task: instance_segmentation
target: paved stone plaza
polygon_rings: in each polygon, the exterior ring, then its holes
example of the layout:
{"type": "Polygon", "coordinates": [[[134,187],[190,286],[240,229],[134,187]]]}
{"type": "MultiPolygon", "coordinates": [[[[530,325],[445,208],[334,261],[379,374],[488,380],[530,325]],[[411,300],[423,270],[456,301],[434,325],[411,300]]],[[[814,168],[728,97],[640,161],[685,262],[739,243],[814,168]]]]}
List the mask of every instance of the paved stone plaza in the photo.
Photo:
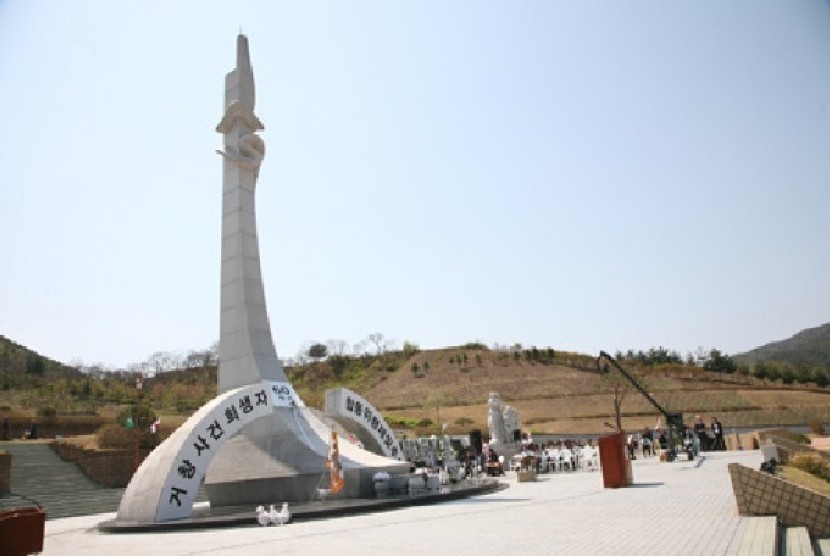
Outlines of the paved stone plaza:
{"type": "Polygon", "coordinates": [[[580,472],[541,475],[536,483],[518,483],[510,476],[506,480],[510,487],[494,494],[440,504],[306,522],[296,522],[283,527],[257,528],[252,507],[250,527],[167,533],[107,534],[98,532],[94,527],[114,514],[61,519],[46,522],[45,554],[191,555],[202,554],[261,555],[356,554],[439,555],[457,554],[516,555],[549,554],[698,554],[703,555],[736,554],[747,523],[737,513],[726,464],[734,461],[757,469],[763,459],[759,451],[707,453],[702,460],[661,463],[655,458],[633,461],[634,486],[618,490],[604,489],[599,472],[580,472]]]}

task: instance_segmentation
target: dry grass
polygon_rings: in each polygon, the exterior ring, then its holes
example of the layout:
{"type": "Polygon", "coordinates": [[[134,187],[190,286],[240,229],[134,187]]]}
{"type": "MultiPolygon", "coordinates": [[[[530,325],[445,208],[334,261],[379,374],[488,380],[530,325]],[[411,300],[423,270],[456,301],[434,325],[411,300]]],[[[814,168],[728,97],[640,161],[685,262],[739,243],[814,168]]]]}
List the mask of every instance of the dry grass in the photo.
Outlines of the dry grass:
{"type": "MultiPolygon", "coordinates": [[[[419,353],[398,370],[360,393],[386,414],[417,419],[427,418],[437,423],[446,423],[460,432],[474,428],[486,429],[487,401],[490,390],[498,392],[504,404],[517,407],[524,428],[539,433],[601,433],[607,431],[604,423],[613,421],[613,384],[588,367],[576,368],[558,365],[551,366],[515,360],[497,352],[481,352],[482,364],[475,366],[475,351],[469,351],[467,367],[449,363],[449,357],[457,357],[458,350],[441,350],[419,353]],[[472,419],[473,423],[458,428],[454,424],[458,418],[472,419]],[[417,378],[410,369],[413,362],[420,368],[417,378]]],[[[699,369],[648,372],[639,378],[647,389],[668,411],[681,411],[688,422],[700,413],[707,422],[716,415],[727,428],[734,427],[830,421],[830,390],[782,387],[736,375],[728,376],[714,375],[699,369]]],[[[631,388],[623,400],[623,426],[631,431],[654,426],[660,413],[642,396],[631,388]]]]}
{"type": "Polygon", "coordinates": [[[784,479],[827,496],[830,496],[830,483],[818,477],[816,477],[800,469],[790,466],[782,466],[780,474],[784,479]]]}
{"type": "Polygon", "coordinates": [[[64,439],[64,441],[70,444],[86,449],[97,449],[99,448],[97,435],[93,434],[88,435],[81,435],[68,438],[64,439]]]}

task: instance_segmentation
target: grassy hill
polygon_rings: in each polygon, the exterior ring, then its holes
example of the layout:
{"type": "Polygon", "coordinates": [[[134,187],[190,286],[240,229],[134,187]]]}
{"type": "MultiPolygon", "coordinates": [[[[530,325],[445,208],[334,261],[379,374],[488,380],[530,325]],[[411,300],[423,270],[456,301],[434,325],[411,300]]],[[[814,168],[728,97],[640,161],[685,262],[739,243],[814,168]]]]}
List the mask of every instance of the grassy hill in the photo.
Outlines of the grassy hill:
{"type": "Polygon", "coordinates": [[[810,368],[815,367],[830,368],[830,323],[816,327],[803,330],[786,340],[772,342],[744,353],[735,356],[736,360],[750,364],[758,362],[775,362],[810,368]]]}
{"type": "Polygon", "coordinates": [[[78,372],[72,368],[42,355],[5,337],[0,334],[0,371],[12,374],[28,374],[46,376],[65,376],[78,372]]]}
{"type": "MultiPolygon", "coordinates": [[[[445,422],[451,431],[465,431],[476,427],[486,430],[488,392],[497,391],[504,402],[518,409],[525,429],[540,433],[600,433],[607,429],[604,423],[613,421],[613,389],[620,383],[602,376],[596,371],[592,356],[560,352],[552,356],[543,351],[534,356],[532,350],[506,351],[461,347],[404,354],[397,352],[360,361],[349,358],[338,375],[327,361],[290,369],[289,376],[302,397],[314,405],[322,403],[322,393],[326,387],[343,386],[359,392],[381,410],[391,424],[411,428],[421,433],[437,432],[445,422]]],[[[623,366],[632,373],[667,410],[683,412],[687,421],[700,413],[707,419],[715,414],[727,427],[793,423],[830,422],[830,390],[813,384],[784,384],[780,379],[770,380],[750,376],[747,367],[733,374],[711,373],[699,367],[682,364],[646,365],[633,360],[622,360],[623,366]]],[[[654,427],[659,414],[641,395],[629,387],[624,389],[623,425],[628,428],[654,427]]]]}
{"type": "MultiPolygon", "coordinates": [[[[360,356],[332,356],[324,360],[285,369],[290,380],[308,405],[322,408],[325,389],[339,386],[353,389],[376,405],[393,426],[428,434],[439,432],[445,423],[451,432],[465,432],[475,427],[486,431],[487,401],[491,390],[499,393],[504,403],[517,407],[524,429],[538,433],[602,433],[613,419],[614,390],[622,384],[596,371],[593,356],[548,349],[489,349],[484,345],[471,344],[458,347],[420,351],[409,345],[407,350],[360,356]]],[[[811,373],[792,380],[779,374],[755,374],[754,367],[738,365],[733,373],[713,372],[683,362],[645,359],[638,355],[619,360],[668,411],[681,411],[689,422],[699,413],[707,420],[716,414],[726,427],[821,422],[830,423],[830,389],[825,381],[815,382],[811,373]]],[[[110,417],[137,401],[135,374],[129,372],[85,374],[45,358],[3,338],[0,348],[0,412],[33,415],[47,410],[58,415],[84,413],[110,417]]],[[[162,373],[144,380],[142,398],[156,413],[165,415],[165,422],[186,417],[216,394],[216,367],[207,366],[162,373]]],[[[623,426],[630,429],[654,426],[659,416],[657,410],[630,386],[623,387],[623,426]]]]}

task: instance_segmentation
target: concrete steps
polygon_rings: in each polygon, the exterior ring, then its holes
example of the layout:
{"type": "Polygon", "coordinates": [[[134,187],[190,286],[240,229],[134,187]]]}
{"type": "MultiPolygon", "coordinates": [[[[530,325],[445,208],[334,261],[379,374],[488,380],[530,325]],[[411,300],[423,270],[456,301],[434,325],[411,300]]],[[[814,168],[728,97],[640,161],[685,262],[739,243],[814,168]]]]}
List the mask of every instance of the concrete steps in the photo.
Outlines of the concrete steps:
{"type": "Polygon", "coordinates": [[[116,511],[124,488],[106,488],[93,483],[75,464],[65,462],[45,443],[24,443],[12,442],[0,444],[0,448],[12,454],[11,487],[11,496],[0,498],[0,510],[30,505],[34,502],[40,505],[45,511],[48,519],[116,511]]]}
{"type": "Polygon", "coordinates": [[[739,556],[767,555],[772,556],[830,556],[830,539],[817,539],[813,542],[806,527],[785,527],[779,524],[776,516],[747,517],[748,525],[738,552],[739,556]]]}
{"type": "MultiPolygon", "coordinates": [[[[46,512],[47,519],[53,519],[117,511],[124,488],[110,488],[99,485],[87,477],[76,464],[63,461],[46,443],[32,442],[0,442],[0,449],[12,453],[11,487],[11,495],[0,498],[0,511],[39,504],[46,512]]],[[[195,501],[205,501],[207,498],[202,485],[195,501]]]]}

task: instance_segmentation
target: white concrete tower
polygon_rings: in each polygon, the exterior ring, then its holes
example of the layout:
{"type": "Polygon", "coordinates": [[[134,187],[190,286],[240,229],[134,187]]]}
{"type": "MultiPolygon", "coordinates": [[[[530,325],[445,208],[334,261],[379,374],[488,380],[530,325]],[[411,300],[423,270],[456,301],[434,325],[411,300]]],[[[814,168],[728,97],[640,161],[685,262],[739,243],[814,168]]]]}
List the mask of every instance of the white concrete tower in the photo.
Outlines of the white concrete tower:
{"type": "MultiPolygon", "coordinates": [[[[239,506],[310,500],[328,469],[326,465],[332,430],[312,408],[307,408],[288,382],[274,348],[266,306],[260,267],[255,212],[255,188],[264,151],[263,140],[255,134],[264,127],[254,113],[255,91],[246,36],[237,37],[237,67],[226,76],[225,113],[216,130],[223,135],[223,187],[219,395],[197,411],[144,460],[128,486],[120,504],[116,521],[131,523],[154,523],[189,517],[202,480],[212,507],[239,506]]],[[[340,445],[340,460],[346,479],[345,497],[370,496],[374,494],[372,478],[375,472],[408,473],[409,464],[370,453],[346,441],[340,445]]],[[[371,414],[365,411],[361,415],[368,424],[371,414]]]]}
{"type": "Polygon", "coordinates": [[[240,34],[237,38],[236,67],[225,77],[225,109],[223,117],[215,130],[223,135],[223,150],[216,151],[223,156],[223,192],[222,215],[220,345],[218,379],[218,393],[265,380],[285,382],[286,378],[274,346],[267,310],[261,272],[255,210],[255,189],[265,149],[264,141],[255,133],[265,128],[255,114],[255,90],[247,37],[240,34]]]}

